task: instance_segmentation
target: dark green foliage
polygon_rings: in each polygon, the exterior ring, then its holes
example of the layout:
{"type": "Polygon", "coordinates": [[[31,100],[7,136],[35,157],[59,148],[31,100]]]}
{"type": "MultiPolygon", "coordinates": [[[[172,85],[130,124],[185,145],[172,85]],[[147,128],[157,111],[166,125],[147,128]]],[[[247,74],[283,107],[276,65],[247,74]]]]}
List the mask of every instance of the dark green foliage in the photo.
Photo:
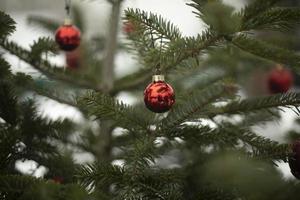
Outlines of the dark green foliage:
{"type": "Polygon", "coordinates": [[[4,80],[0,80],[0,116],[3,120],[11,125],[15,125],[17,121],[17,110],[16,106],[17,102],[13,87],[8,82],[4,80]]]}
{"type": "Polygon", "coordinates": [[[142,11],[138,9],[134,10],[135,9],[127,9],[125,13],[125,19],[135,24],[135,21],[138,21],[144,30],[142,31],[148,31],[148,32],[162,37],[169,40],[175,40],[181,37],[181,34],[178,28],[173,25],[170,21],[165,21],[162,17],[152,13],[148,13],[144,11],[142,11]]]}
{"type": "Polygon", "coordinates": [[[255,17],[249,22],[242,25],[241,30],[263,29],[285,31],[293,29],[293,27],[299,23],[300,15],[300,10],[297,8],[272,8],[261,14],[255,17]]]}
{"type": "Polygon", "coordinates": [[[54,183],[50,181],[46,182],[40,179],[36,179],[28,176],[0,176],[0,195],[2,195],[4,199],[16,198],[24,200],[29,200],[38,198],[39,199],[47,199],[51,200],[58,199],[72,199],[81,200],[87,198],[87,193],[83,189],[76,185],[59,185],[54,183]],[[36,196],[32,196],[33,193],[36,196]]]}
{"type": "Polygon", "coordinates": [[[296,71],[299,64],[299,57],[295,52],[285,49],[276,46],[253,38],[248,37],[244,35],[240,35],[232,38],[231,42],[235,45],[241,49],[260,57],[278,62],[279,63],[285,64],[290,66],[296,69],[296,71]]]}
{"type": "MultiPolygon", "coordinates": [[[[298,72],[300,56],[293,50],[282,48],[267,42],[260,38],[256,31],[270,30],[279,31],[285,36],[286,31],[292,31],[299,21],[299,8],[276,7],[277,0],[254,0],[241,10],[237,11],[219,0],[194,0],[187,4],[194,8],[194,13],[207,24],[207,29],[195,36],[187,37],[173,24],[159,15],[137,9],[125,9],[124,21],[133,25],[135,31],[127,34],[129,41],[126,45],[140,62],[141,67],[137,72],[112,80],[115,86],[109,91],[103,89],[100,77],[103,65],[102,53],[106,51],[105,41],[109,38],[99,36],[93,37],[92,41],[85,41],[85,36],[79,50],[83,67],[73,71],[52,64],[46,57],[57,53],[57,45],[49,38],[40,38],[32,44],[28,51],[5,37],[14,30],[14,22],[5,13],[0,13],[0,45],[2,50],[17,57],[39,71],[43,76],[37,77],[22,73],[12,73],[9,64],[0,57],[0,199],[7,200],[53,199],[150,200],[245,200],[275,199],[286,200],[295,199],[299,194],[298,184],[294,180],[288,181],[284,180],[276,168],[276,163],[287,161],[291,153],[290,145],[274,141],[258,133],[253,127],[259,126],[280,118],[280,112],[283,108],[292,110],[299,115],[300,98],[298,93],[291,93],[254,97],[249,97],[243,83],[257,68],[266,69],[275,63],[284,64],[298,72]],[[142,91],[151,80],[152,73],[158,65],[167,77],[167,82],[173,86],[176,92],[176,104],[169,113],[161,115],[150,113],[142,103],[142,91]],[[76,108],[82,115],[81,121],[76,123],[66,119],[52,120],[42,117],[35,100],[42,96],[76,108]],[[47,171],[42,178],[38,179],[23,174],[14,166],[21,161],[34,161],[38,167],[45,167],[47,171]],[[117,96],[122,92],[127,92],[141,100],[131,105],[124,104],[117,96]],[[88,163],[77,163],[84,157],[89,156],[88,163]],[[240,89],[247,94],[240,98],[240,89]],[[57,178],[61,183],[54,183],[57,178]]],[[[36,24],[53,33],[60,23],[49,18],[36,16],[30,17],[29,22],[36,24]]],[[[73,14],[75,23],[85,32],[85,23],[80,8],[74,7],[73,14]]],[[[299,138],[298,131],[293,131],[289,139],[299,138]]],[[[123,44],[119,44],[119,50],[125,50],[123,44]]],[[[117,1],[109,1],[114,7],[117,1]]]]}
{"type": "Polygon", "coordinates": [[[2,39],[13,32],[15,29],[15,23],[13,19],[8,15],[2,11],[0,11],[0,39],[2,39]]]}
{"type": "Polygon", "coordinates": [[[266,110],[270,112],[272,112],[271,108],[276,108],[280,109],[280,107],[286,107],[291,108],[295,107],[296,112],[298,112],[297,107],[299,104],[299,94],[297,93],[288,93],[286,94],[280,94],[273,96],[257,98],[253,99],[249,99],[238,101],[234,101],[223,107],[215,108],[215,111],[208,111],[207,113],[203,113],[204,115],[208,115],[209,117],[213,117],[220,114],[235,114],[246,113],[255,112],[259,110],[266,110]]]}
{"type": "Polygon", "coordinates": [[[108,96],[94,93],[89,93],[84,97],[79,100],[79,105],[86,107],[89,112],[89,116],[95,116],[96,119],[111,119],[117,122],[119,126],[133,130],[137,131],[142,129],[143,130],[147,130],[149,125],[153,119],[151,114],[149,113],[146,114],[123,103],[119,102],[108,96]]]}
{"type": "Polygon", "coordinates": [[[31,58],[34,60],[36,60],[40,58],[43,53],[48,53],[48,52],[52,53],[56,53],[58,50],[57,46],[55,42],[49,38],[39,38],[39,40],[35,42],[34,43],[31,47],[31,58]]]}
{"type": "Polygon", "coordinates": [[[115,184],[119,184],[124,181],[123,180],[124,171],[122,168],[115,166],[104,164],[92,164],[94,165],[90,165],[82,166],[77,169],[77,175],[76,177],[84,187],[88,187],[92,188],[97,187],[104,187],[108,184],[106,183],[115,184]]]}
{"type": "Polygon", "coordinates": [[[246,23],[250,21],[254,18],[260,14],[273,7],[274,5],[275,4],[281,0],[267,0],[263,1],[257,0],[252,0],[253,2],[248,5],[243,9],[241,13],[242,13],[243,17],[243,23],[246,23]]]}
{"type": "Polygon", "coordinates": [[[171,130],[182,123],[189,121],[194,117],[194,115],[201,111],[206,106],[211,103],[216,101],[219,98],[229,93],[229,94],[236,91],[235,90],[234,86],[222,84],[223,83],[219,84],[216,84],[211,86],[207,88],[202,91],[198,91],[193,94],[189,96],[190,101],[186,101],[186,103],[177,107],[171,112],[172,114],[167,117],[162,123],[162,131],[171,130]]]}
{"type": "MultiPolygon", "coordinates": [[[[47,76],[56,80],[64,81],[68,83],[73,84],[82,88],[95,88],[93,89],[98,90],[100,89],[96,87],[98,86],[93,86],[94,84],[86,80],[86,78],[81,76],[80,74],[77,74],[70,71],[66,71],[65,72],[64,67],[50,64],[47,60],[40,58],[36,60],[32,59],[31,51],[26,50],[18,45],[14,42],[11,42],[7,40],[2,40],[4,41],[0,41],[0,43],[1,47],[8,51],[22,60],[28,63],[29,63],[36,69],[47,76]]],[[[51,44],[46,44],[47,48],[48,51],[50,46],[52,50],[53,48],[53,43],[51,44]]],[[[39,54],[41,53],[38,49],[37,53],[39,54]]],[[[43,41],[45,40],[40,40],[43,41]]]]}
{"type": "Polygon", "coordinates": [[[214,2],[207,3],[202,9],[201,16],[201,18],[207,24],[208,24],[211,29],[216,31],[220,34],[223,35],[227,34],[228,35],[237,32],[239,28],[241,23],[241,19],[240,16],[236,15],[233,14],[234,8],[229,6],[227,6],[218,1],[214,2]]]}

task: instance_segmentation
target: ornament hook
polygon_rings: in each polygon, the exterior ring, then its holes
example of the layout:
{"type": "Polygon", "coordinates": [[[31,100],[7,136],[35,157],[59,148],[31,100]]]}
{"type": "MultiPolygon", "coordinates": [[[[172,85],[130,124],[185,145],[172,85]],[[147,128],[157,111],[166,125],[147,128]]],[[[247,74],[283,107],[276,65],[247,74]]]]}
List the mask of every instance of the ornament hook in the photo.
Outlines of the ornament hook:
{"type": "Polygon", "coordinates": [[[67,16],[70,17],[71,1],[72,0],[65,0],[65,8],[67,16]]]}

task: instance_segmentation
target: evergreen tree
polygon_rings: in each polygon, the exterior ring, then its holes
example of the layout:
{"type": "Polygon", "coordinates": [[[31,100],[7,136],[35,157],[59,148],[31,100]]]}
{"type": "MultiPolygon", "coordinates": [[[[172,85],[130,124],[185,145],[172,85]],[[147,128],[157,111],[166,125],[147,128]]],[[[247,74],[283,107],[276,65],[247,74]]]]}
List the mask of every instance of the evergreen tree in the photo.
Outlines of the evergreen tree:
{"type": "MultiPolygon", "coordinates": [[[[279,119],[282,108],[292,109],[299,115],[300,94],[293,92],[255,96],[249,94],[242,98],[239,91],[246,91],[245,80],[258,68],[267,70],[279,63],[298,73],[300,57],[289,45],[285,45],[300,21],[300,9],[296,7],[286,7],[277,0],[254,0],[238,11],[219,0],[192,0],[186,5],[193,7],[195,15],[207,25],[206,30],[193,37],[185,37],[177,27],[157,14],[135,9],[125,9],[123,22],[128,38],[126,45],[118,41],[118,29],[122,0],[109,0],[112,6],[110,26],[107,37],[96,36],[82,42],[75,56],[75,62],[68,62],[69,67],[57,66],[50,62],[48,57],[59,53],[57,45],[51,38],[40,38],[27,50],[8,38],[15,29],[15,21],[4,12],[0,12],[0,46],[3,52],[14,55],[41,73],[43,79],[22,73],[12,73],[10,64],[0,54],[0,197],[5,200],[22,199],[86,199],[146,199],[175,199],[224,200],[243,199],[258,200],[262,199],[283,200],[297,199],[300,187],[297,181],[284,179],[277,169],[276,163],[281,161],[286,162],[294,156],[290,143],[282,144],[262,136],[252,128],[279,119]],[[128,92],[141,99],[143,90],[150,82],[155,69],[159,66],[176,92],[176,103],[167,114],[156,114],[149,111],[141,101],[133,105],[127,105],[116,98],[120,92],[128,92]],[[77,123],[67,120],[51,120],[41,117],[37,110],[37,106],[32,94],[37,94],[77,108],[85,118],[84,122],[77,123]],[[114,60],[117,52],[127,50],[135,56],[141,66],[138,71],[120,78],[114,77],[114,60]],[[47,168],[47,172],[43,178],[22,174],[14,165],[19,161],[31,160],[47,168]],[[78,151],[92,155],[93,162],[81,164],[75,161],[74,156],[78,151]],[[267,33],[272,34],[280,32],[275,39],[262,37],[267,33]],[[113,164],[121,160],[123,165],[113,164]],[[76,69],[69,69],[73,63],[76,69]]],[[[60,23],[48,18],[37,16],[31,16],[29,22],[37,24],[54,33],[60,23]]],[[[84,21],[80,9],[74,6],[72,14],[76,25],[85,33],[84,21]]],[[[290,133],[292,139],[299,138],[297,131],[290,133]]]]}

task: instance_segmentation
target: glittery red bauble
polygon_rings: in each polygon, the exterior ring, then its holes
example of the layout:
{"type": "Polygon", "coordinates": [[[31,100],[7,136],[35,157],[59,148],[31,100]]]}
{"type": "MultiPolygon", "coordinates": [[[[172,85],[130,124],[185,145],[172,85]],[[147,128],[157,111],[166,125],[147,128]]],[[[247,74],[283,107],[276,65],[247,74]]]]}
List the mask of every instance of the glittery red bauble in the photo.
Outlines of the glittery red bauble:
{"type": "Polygon", "coordinates": [[[292,146],[292,150],[293,154],[290,156],[289,160],[289,164],[291,171],[292,174],[298,179],[300,179],[300,140],[296,141],[295,141],[292,146]]]}
{"type": "Polygon", "coordinates": [[[288,91],[291,87],[293,84],[293,76],[291,72],[287,69],[285,69],[281,67],[275,69],[273,69],[269,75],[268,82],[269,91],[274,94],[277,93],[284,93],[288,91]]]}
{"type": "Polygon", "coordinates": [[[71,51],[75,49],[80,45],[81,35],[81,34],[78,28],[72,25],[64,25],[60,27],[57,29],[55,36],[56,41],[61,49],[65,51],[71,51]]]}
{"type": "Polygon", "coordinates": [[[66,52],[66,64],[68,68],[72,69],[76,69],[80,67],[81,63],[81,53],[80,48],[75,49],[74,51],[66,52]]]}
{"type": "Polygon", "coordinates": [[[152,83],[148,85],[144,92],[144,101],[147,108],[152,111],[156,113],[163,113],[169,110],[175,102],[175,96],[174,91],[170,85],[163,81],[158,81],[152,83]]]}
{"type": "Polygon", "coordinates": [[[128,21],[124,23],[123,29],[124,33],[129,34],[133,33],[135,31],[135,27],[133,23],[129,21],[128,21]]]}

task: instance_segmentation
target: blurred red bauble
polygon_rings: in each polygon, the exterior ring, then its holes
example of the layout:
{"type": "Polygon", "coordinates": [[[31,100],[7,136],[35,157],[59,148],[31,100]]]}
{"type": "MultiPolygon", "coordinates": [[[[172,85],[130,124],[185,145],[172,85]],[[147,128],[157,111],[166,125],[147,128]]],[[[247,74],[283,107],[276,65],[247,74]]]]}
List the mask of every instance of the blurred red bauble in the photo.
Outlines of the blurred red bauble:
{"type": "Polygon", "coordinates": [[[164,76],[160,75],[154,75],[153,78],[153,82],[147,86],[147,87],[144,92],[144,101],[147,108],[153,112],[158,113],[163,113],[171,109],[172,106],[175,102],[175,96],[174,91],[171,86],[164,81],[164,76]]]}
{"type": "Polygon", "coordinates": [[[284,93],[288,91],[291,87],[293,84],[294,78],[293,80],[293,75],[290,70],[284,68],[280,66],[276,66],[278,67],[274,69],[270,72],[268,79],[268,87],[270,92],[274,94],[279,93],[284,93]]]}
{"type": "Polygon", "coordinates": [[[64,179],[63,178],[59,176],[56,176],[52,178],[53,181],[58,184],[62,184],[64,179]]]}
{"type": "Polygon", "coordinates": [[[81,34],[78,28],[71,24],[67,23],[64,25],[59,27],[56,32],[55,37],[55,39],[59,46],[61,50],[67,51],[71,51],[75,49],[80,45],[81,35],[81,34]]]}
{"type": "Polygon", "coordinates": [[[129,21],[128,21],[124,23],[123,28],[123,32],[127,34],[130,34],[134,32],[135,31],[135,27],[133,23],[129,21]]]}
{"type": "Polygon", "coordinates": [[[80,48],[75,49],[74,51],[66,52],[66,64],[68,68],[73,69],[78,69],[80,67],[81,63],[81,53],[80,48]]]}
{"type": "Polygon", "coordinates": [[[291,171],[292,174],[298,179],[300,179],[300,140],[293,142],[292,149],[293,155],[290,156],[289,160],[289,164],[291,171]]]}

